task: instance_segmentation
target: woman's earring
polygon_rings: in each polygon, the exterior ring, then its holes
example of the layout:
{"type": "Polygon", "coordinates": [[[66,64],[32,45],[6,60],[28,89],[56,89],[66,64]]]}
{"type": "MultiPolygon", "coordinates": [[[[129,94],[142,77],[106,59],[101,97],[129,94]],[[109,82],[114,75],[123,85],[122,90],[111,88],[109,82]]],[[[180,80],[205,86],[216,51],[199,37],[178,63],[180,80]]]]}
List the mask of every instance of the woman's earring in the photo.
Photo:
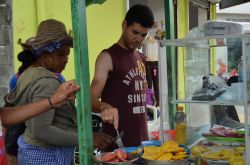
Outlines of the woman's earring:
{"type": "Polygon", "coordinates": [[[53,61],[51,58],[52,57],[49,57],[49,60],[52,67],[53,61]]]}

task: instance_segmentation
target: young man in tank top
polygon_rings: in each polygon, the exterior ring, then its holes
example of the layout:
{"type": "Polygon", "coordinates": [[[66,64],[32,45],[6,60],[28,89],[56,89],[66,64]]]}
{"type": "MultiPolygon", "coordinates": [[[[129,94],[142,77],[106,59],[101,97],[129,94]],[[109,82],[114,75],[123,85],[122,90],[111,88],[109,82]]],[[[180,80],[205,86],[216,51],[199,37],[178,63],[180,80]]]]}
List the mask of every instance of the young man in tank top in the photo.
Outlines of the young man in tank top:
{"type": "Polygon", "coordinates": [[[153,26],[154,20],[152,12],[147,6],[141,5],[135,5],[129,9],[123,22],[122,23],[122,33],[120,38],[117,43],[116,43],[107,49],[103,50],[99,55],[96,61],[94,77],[91,86],[92,106],[94,112],[100,112],[104,122],[103,127],[104,132],[114,137],[116,136],[115,127],[120,131],[125,131],[122,140],[126,147],[133,146],[137,146],[141,144],[141,141],[148,139],[146,108],[146,90],[144,84],[146,80],[145,62],[146,62],[144,55],[140,53],[137,49],[140,46],[147,35],[149,30],[153,26]]]}

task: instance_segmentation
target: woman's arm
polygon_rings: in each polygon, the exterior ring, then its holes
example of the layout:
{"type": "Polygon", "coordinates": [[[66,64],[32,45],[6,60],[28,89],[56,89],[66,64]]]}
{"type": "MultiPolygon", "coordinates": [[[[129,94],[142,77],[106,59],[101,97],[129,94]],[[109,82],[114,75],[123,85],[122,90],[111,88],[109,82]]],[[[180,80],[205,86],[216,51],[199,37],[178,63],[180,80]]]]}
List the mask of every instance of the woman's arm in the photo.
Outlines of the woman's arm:
{"type": "Polygon", "coordinates": [[[74,99],[75,97],[76,92],[79,90],[79,86],[75,84],[74,80],[70,80],[60,85],[56,92],[52,95],[51,100],[52,105],[50,105],[49,99],[44,99],[40,101],[33,103],[25,105],[13,107],[4,107],[0,108],[0,112],[1,120],[3,125],[11,125],[19,123],[24,121],[35,116],[47,111],[53,107],[58,107],[63,104],[65,103],[65,101],[74,99]]]}
{"type": "MultiPolygon", "coordinates": [[[[69,101],[61,106],[57,108],[52,108],[48,111],[32,118],[26,122],[26,126],[30,134],[32,134],[32,138],[47,144],[55,146],[62,146],[77,145],[77,121],[76,112],[74,107],[69,101]]],[[[45,78],[40,80],[29,89],[33,92],[29,99],[32,103],[43,99],[52,96],[60,84],[58,81],[53,78],[45,78]]]]}

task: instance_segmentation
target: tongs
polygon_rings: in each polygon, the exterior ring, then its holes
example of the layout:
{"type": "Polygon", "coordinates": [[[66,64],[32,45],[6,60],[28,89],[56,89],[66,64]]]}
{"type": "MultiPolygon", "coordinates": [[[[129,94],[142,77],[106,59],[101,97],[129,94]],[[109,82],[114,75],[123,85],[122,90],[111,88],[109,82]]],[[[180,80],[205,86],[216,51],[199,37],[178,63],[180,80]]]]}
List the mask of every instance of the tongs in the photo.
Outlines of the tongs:
{"type": "Polygon", "coordinates": [[[123,136],[123,132],[122,130],[120,134],[117,128],[116,130],[116,133],[117,135],[115,139],[116,142],[119,148],[124,148],[124,147],[121,137],[123,136]]]}

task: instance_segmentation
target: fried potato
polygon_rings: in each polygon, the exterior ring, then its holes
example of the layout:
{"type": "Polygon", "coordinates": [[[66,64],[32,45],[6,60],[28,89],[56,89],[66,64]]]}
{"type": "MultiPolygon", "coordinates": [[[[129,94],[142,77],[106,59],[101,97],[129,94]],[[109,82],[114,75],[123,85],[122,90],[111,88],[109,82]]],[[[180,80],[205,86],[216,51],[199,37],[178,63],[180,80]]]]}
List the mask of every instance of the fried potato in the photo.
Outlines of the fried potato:
{"type": "Polygon", "coordinates": [[[195,156],[201,155],[203,153],[209,151],[209,149],[204,146],[198,145],[196,145],[192,147],[191,150],[191,154],[195,156]]]}
{"type": "Polygon", "coordinates": [[[152,146],[145,146],[144,149],[144,153],[157,153],[162,152],[162,149],[160,147],[152,146]]]}
{"type": "Polygon", "coordinates": [[[165,149],[178,148],[179,148],[178,142],[177,144],[175,141],[168,141],[164,143],[163,143],[161,147],[161,148],[165,149]]]}
{"type": "Polygon", "coordinates": [[[229,165],[245,165],[245,161],[243,157],[241,156],[236,156],[232,158],[229,160],[229,165]]]}
{"type": "Polygon", "coordinates": [[[245,147],[235,147],[234,150],[235,155],[242,156],[245,152],[245,147]]]}
{"type": "Polygon", "coordinates": [[[182,152],[176,152],[175,155],[186,155],[188,154],[184,151],[182,152]]]}
{"type": "Polygon", "coordinates": [[[150,153],[143,153],[142,158],[150,160],[156,160],[163,155],[165,154],[161,152],[157,152],[159,153],[152,153],[154,154],[150,153]]]}
{"type": "Polygon", "coordinates": [[[178,143],[177,143],[173,141],[170,141],[163,143],[162,146],[158,147],[154,146],[145,146],[144,149],[144,154],[143,152],[142,158],[150,160],[180,160],[184,159],[188,157],[187,153],[185,152],[185,148],[181,147],[179,147],[178,143]]]}
{"type": "Polygon", "coordinates": [[[167,141],[169,142],[165,142],[161,147],[161,149],[165,152],[179,152],[180,147],[179,147],[178,143],[177,143],[173,141],[167,141]]]}
{"type": "Polygon", "coordinates": [[[172,153],[166,153],[164,154],[158,158],[156,159],[159,160],[171,160],[171,159],[173,155],[172,153]]]}
{"type": "Polygon", "coordinates": [[[205,155],[204,154],[204,158],[212,160],[220,160],[220,152],[211,152],[205,155]]]}
{"type": "Polygon", "coordinates": [[[160,147],[150,146],[145,146],[144,148],[144,152],[142,156],[144,159],[153,160],[155,160],[159,157],[165,153],[161,150],[161,149],[160,147]]]}
{"type": "Polygon", "coordinates": [[[174,155],[173,157],[172,155],[172,160],[182,160],[188,157],[188,155],[174,155]]]}

